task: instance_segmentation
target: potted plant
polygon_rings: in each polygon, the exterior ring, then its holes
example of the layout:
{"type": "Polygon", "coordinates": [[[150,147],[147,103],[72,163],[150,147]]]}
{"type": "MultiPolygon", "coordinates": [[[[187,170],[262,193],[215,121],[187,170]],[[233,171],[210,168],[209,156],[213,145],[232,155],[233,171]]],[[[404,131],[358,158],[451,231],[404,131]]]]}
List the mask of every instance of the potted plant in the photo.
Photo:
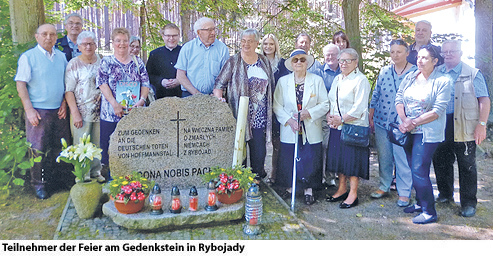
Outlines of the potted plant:
{"type": "Polygon", "coordinates": [[[91,167],[91,162],[96,158],[101,159],[101,155],[102,149],[98,148],[95,144],[91,143],[91,136],[85,134],[79,139],[79,143],[69,146],[64,138],[61,139],[63,150],[57,158],[56,161],[58,162],[62,161],[74,165],[75,184],[70,191],[70,196],[80,218],[85,219],[93,217],[99,204],[100,199],[102,195],[102,186],[95,180],[87,179],[87,177],[91,167]]]}
{"type": "Polygon", "coordinates": [[[219,202],[226,204],[230,204],[235,203],[239,201],[243,195],[243,193],[247,191],[254,179],[256,175],[252,173],[250,167],[246,168],[242,166],[237,166],[230,168],[224,168],[216,166],[212,168],[209,172],[201,176],[206,184],[207,183],[212,180],[215,182],[216,191],[218,194],[218,198],[219,202]]]}
{"type": "Polygon", "coordinates": [[[118,177],[107,184],[109,189],[110,197],[114,200],[115,206],[120,213],[129,214],[139,212],[143,208],[146,198],[149,194],[151,190],[154,185],[154,181],[150,181],[147,179],[141,176],[141,174],[137,172],[133,172],[132,174],[118,177]]]}

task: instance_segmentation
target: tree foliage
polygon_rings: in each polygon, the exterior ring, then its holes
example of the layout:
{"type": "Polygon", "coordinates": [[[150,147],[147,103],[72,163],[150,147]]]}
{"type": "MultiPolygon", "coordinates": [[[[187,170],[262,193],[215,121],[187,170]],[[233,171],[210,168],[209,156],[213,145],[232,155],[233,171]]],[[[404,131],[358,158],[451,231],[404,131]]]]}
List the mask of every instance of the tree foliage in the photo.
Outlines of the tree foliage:
{"type": "Polygon", "coordinates": [[[36,162],[40,161],[41,157],[33,158],[30,148],[30,144],[25,140],[25,136],[24,113],[21,101],[17,94],[16,84],[14,80],[16,69],[17,61],[21,53],[33,46],[33,43],[25,45],[14,45],[12,41],[12,35],[10,25],[10,17],[8,0],[0,0],[0,72],[0,108],[0,202],[3,202],[9,195],[10,191],[14,185],[23,186],[26,172],[36,162]]]}

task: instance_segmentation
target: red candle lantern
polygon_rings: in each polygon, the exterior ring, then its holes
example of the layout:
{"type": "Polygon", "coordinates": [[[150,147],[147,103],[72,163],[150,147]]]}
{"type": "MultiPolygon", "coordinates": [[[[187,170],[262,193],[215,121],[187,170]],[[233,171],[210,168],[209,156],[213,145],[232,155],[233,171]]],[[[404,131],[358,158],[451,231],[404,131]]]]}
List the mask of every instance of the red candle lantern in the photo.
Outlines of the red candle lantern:
{"type": "Polygon", "coordinates": [[[205,206],[205,210],[210,211],[214,211],[218,209],[217,204],[216,206],[217,199],[217,195],[215,187],[215,184],[213,180],[212,180],[208,182],[207,190],[208,188],[207,205],[205,206]]]}
{"type": "Polygon", "coordinates": [[[198,195],[197,190],[195,186],[192,186],[189,193],[189,211],[197,211],[198,209],[198,195]]]}
{"type": "Polygon", "coordinates": [[[151,210],[150,214],[154,215],[158,215],[163,214],[163,209],[162,209],[164,197],[161,193],[161,189],[160,189],[159,185],[156,184],[153,188],[152,192],[149,196],[149,205],[151,206],[151,210]]]}
{"type": "Polygon", "coordinates": [[[181,207],[180,192],[177,186],[175,186],[172,188],[171,195],[171,201],[170,212],[173,213],[181,213],[181,207]]]}

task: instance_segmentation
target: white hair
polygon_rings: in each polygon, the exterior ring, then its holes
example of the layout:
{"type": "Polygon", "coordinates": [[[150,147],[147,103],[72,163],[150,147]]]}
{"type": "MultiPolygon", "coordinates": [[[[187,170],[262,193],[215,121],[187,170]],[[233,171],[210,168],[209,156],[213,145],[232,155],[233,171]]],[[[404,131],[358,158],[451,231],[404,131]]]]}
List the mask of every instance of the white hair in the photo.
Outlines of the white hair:
{"type": "Polygon", "coordinates": [[[82,24],[84,20],[83,19],[78,13],[72,13],[66,16],[64,21],[64,25],[67,25],[68,24],[68,20],[72,17],[78,17],[82,22],[82,24]]]}
{"type": "Polygon", "coordinates": [[[443,45],[451,43],[452,44],[454,44],[456,49],[461,50],[461,41],[459,40],[445,40],[442,45],[442,49],[443,47],[443,45]]]}
{"type": "Polygon", "coordinates": [[[240,34],[240,39],[244,38],[242,36],[253,35],[256,41],[259,42],[260,40],[260,34],[256,29],[250,28],[245,30],[240,34]]]}
{"type": "Polygon", "coordinates": [[[81,44],[83,39],[88,38],[90,38],[94,41],[92,42],[96,42],[96,36],[93,32],[87,31],[83,31],[78,35],[76,43],[80,45],[81,44]]]}
{"type": "Polygon", "coordinates": [[[416,26],[420,23],[421,23],[425,24],[429,26],[430,30],[432,29],[432,25],[429,21],[425,20],[421,20],[417,22],[416,22],[415,26],[416,26]]]}
{"type": "Polygon", "coordinates": [[[205,23],[210,22],[214,23],[214,20],[210,19],[212,18],[205,17],[201,17],[203,18],[199,18],[194,24],[194,31],[197,35],[198,34],[198,30],[200,30],[203,26],[205,23]]]}
{"type": "Polygon", "coordinates": [[[340,52],[340,48],[336,45],[332,43],[327,44],[325,47],[324,45],[323,52],[324,55],[330,50],[328,49],[335,48],[337,49],[337,53],[339,53],[340,52]]]}

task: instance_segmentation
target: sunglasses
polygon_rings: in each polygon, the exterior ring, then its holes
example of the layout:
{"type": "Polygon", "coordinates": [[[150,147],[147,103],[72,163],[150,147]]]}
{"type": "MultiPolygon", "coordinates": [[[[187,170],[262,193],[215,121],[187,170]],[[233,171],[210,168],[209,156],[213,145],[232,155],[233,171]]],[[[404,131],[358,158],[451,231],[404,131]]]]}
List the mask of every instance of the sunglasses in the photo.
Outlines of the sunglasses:
{"type": "Polygon", "coordinates": [[[292,63],[297,63],[299,61],[302,63],[306,62],[306,58],[302,57],[303,58],[294,58],[292,59],[292,63]]]}

